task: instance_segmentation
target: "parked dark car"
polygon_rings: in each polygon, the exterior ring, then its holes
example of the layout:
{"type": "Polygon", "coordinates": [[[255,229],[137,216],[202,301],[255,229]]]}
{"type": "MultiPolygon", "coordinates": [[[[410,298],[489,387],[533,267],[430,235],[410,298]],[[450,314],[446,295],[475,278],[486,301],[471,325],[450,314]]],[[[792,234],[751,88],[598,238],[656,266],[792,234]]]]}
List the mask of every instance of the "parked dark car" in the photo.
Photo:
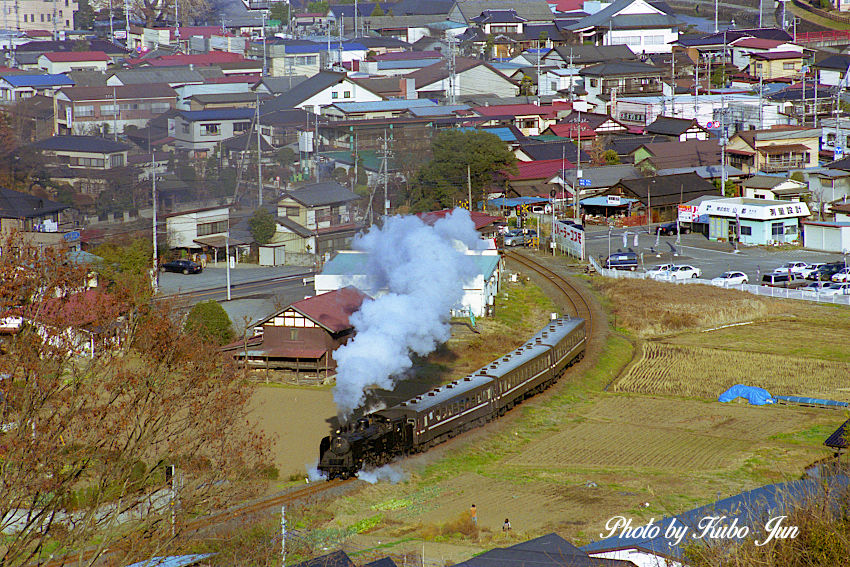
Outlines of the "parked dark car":
{"type": "Polygon", "coordinates": [[[186,275],[200,273],[203,271],[203,267],[198,263],[188,260],[174,260],[172,261],[163,263],[160,267],[160,272],[166,272],[164,271],[186,274],[186,275]]]}
{"type": "Polygon", "coordinates": [[[827,263],[807,275],[805,279],[820,281],[831,281],[831,277],[843,269],[845,265],[842,263],[827,263]]]}
{"type": "Polygon", "coordinates": [[[774,273],[776,272],[762,275],[761,285],[763,286],[785,288],[797,288],[805,286],[804,279],[797,274],[793,273],[774,273]]]}
{"type": "Polygon", "coordinates": [[[635,252],[620,252],[622,253],[611,254],[605,261],[603,265],[604,268],[635,271],[638,267],[638,258],[635,252]]]}
{"type": "Polygon", "coordinates": [[[670,222],[668,223],[662,224],[657,227],[657,232],[663,236],[672,235],[676,235],[678,230],[682,234],[687,234],[691,231],[689,229],[683,226],[679,225],[675,222],[670,222]]]}

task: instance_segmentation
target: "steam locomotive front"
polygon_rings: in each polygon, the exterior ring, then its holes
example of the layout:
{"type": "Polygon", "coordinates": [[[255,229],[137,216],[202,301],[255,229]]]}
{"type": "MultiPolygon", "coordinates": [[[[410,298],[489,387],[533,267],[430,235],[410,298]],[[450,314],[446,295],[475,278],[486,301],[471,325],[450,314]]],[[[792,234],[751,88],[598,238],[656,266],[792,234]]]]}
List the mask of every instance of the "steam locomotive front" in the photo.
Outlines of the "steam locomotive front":
{"type": "Polygon", "coordinates": [[[320,445],[320,459],[318,468],[329,480],[338,477],[347,478],[355,474],[359,468],[355,461],[353,446],[353,440],[349,438],[352,433],[337,429],[332,435],[324,438],[320,445]]]}

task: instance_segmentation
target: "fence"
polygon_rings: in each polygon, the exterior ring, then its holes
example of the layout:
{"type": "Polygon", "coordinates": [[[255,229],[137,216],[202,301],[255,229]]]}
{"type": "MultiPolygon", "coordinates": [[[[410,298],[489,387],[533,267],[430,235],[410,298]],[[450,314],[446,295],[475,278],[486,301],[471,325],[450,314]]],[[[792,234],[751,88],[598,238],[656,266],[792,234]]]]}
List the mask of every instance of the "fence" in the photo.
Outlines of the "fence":
{"type": "MultiPolygon", "coordinates": [[[[843,305],[850,305],[850,295],[827,295],[812,291],[803,291],[799,289],[780,288],[747,284],[719,286],[728,289],[734,289],[750,293],[759,296],[810,301],[843,305]]],[[[590,263],[598,273],[606,277],[617,279],[648,279],[645,273],[617,270],[602,268],[596,260],[589,258],[590,263]]],[[[667,283],[682,284],[694,284],[713,285],[710,280],[701,278],[690,278],[682,280],[673,280],[659,279],[667,283]]]]}

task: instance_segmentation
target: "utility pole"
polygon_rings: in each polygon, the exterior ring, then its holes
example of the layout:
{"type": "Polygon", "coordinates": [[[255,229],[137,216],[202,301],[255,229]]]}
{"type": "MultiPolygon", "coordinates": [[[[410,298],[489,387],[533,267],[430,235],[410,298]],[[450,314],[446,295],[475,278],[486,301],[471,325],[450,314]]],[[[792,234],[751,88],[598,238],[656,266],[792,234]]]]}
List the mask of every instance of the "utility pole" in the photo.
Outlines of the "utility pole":
{"type": "Polygon", "coordinates": [[[725,96],[721,96],[721,194],[725,196],[725,190],[727,179],[726,156],[727,135],[726,124],[726,111],[725,96]]]}
{"type": "Polygon", "coordinates": [[[714,14],[714,32],[716,35],[719,31],[718,12],[718,0],[715,0],[714,7],[715,7],[714,14]]]}
{"type": "Polygon", "coordinates": [[[569,58],[570,82],[570,89],[569,94],[571,103],[574,102],[574,78],[575,70],[573,64],[573,50],[570,46],[569,58]]]}
{"type": "Polygon", "coordinates": [[[119,109],[117,102],[116,92],[116,88],[114,85],[113,88],[113,132],[114,140],[117,141],[117,120],[119,109]]]}
{"type": "Polygon", "coordinates": [[[455,84],[457,79],[456,72],[455,44],[453,39],[449,38],[450,50],[450,56],[448,60],[449,71],[449,75],[448,79],[449,83],[449,90],[448,97],[449,105],[456,105],[456,92],[455,84]]]}
{"type": "Polygon", "coordinates": [[[286,518],[285,514],[286,508],[285,506],[281,506],[281,565],[285,567],[286,555],[286,548],[285,544],[286,540],[286,518]]]}
{"type": "Polygon", "coordinates": [[[130,47],[129,41],[130,27],[130,22],[129,24],[130,16],[130,0],[125,0],[124,4],[125,12],[125,46],[128,50],[130,47]]]}
{"type": "Polygon", "coordinates": [[[112,0],[110,0],[109,5],[109,13],[110,35],[110,42],[114,41],[114,32],[113,15],[113,11],[112,0]]]}
{"type": "Polygon", "coordinates": [[[354,28],[354,32],[353,39],[357,40],[359,30],[358,25],[358,0],[354,0],[354,22],[353,20],[354,28]]]}
{"type": "Polygon", "coordinates": [[[541,104],[540,90],[541,88],[541,51],[542,53],[541,42],[538,38],[538,46],[536,64],[537,82],[537,87],[536,91],[537,97],[537,105],[540,106],[541,104]]]}
{"type": "Polygon", "coordinates": [[[180,45],[180,32],[179,9],[179,0],[174,0],[175,4],[174,9],[175,7],[175,36],[178,49],[180,45]]]}
{"type": "Polygon", "coordinates": [[[258,164],[258,205],[263,206],[263,187],[262,164],[261,131],[259,97],[259,92],[257,92],[256,105],[256,118],[257,140],[258,164]]]}
{"type": "Polygon", "coordinates": [[[675,52],[671,50],[671,93],[670,116],[675,118],[675,92],[676,88],[675,77],[675,52]]]}
{"type": "Polygon", "coordinates": [[[580,221],[579,207],[580,203],[579,199],[580,185],[580,180],[582,173],[580,163],[581,141],[580,132],[581,134],[581,116],[580,110],[577,114],[578,120],[577,128],[576,161],[576,182],[574,185],[574,194],[573,198],[574,212],[574,221],[578,224],[580,221]]]}
{"type": "Polygon", "coordinates": [[[266,33],[266,12],[264,9],[262,12],[262,35],[263,57],[262,75],[264,78],[267,74],[267,56],[266,33]]]}
{"type": "Polygon", "coordinates": [[[759,28],[763,28],[763,0],[759,0],[759,28]]]}
{"type": "Polygon", "coordinates": [[[473,209],[472,197],[471,180],[471,167],[468,163],[467,168],[467,172],[468,194],[468,203],[470,214],[473,209]]]}
{"type": "Polygon", "coordinates": [[[152,283],[154,296],[158,292],[159,288],[158,282],[159,276],[158,246],[157,239],[157,205],[156,170],[156,166],[155,151],[151,153],[152,200],[153,209],[152,222],[152,242],[153,256],[152,260],[153,266],[153,272],[152,283]]]}
{"type": "Polygon", "coordinates": [[[225,234],[225,250],[226,272],[227,301],[231,301],[231,280],[230,267],[229,244],[229,209],[228,211],[228,224],[227,231],[225,234]]]}

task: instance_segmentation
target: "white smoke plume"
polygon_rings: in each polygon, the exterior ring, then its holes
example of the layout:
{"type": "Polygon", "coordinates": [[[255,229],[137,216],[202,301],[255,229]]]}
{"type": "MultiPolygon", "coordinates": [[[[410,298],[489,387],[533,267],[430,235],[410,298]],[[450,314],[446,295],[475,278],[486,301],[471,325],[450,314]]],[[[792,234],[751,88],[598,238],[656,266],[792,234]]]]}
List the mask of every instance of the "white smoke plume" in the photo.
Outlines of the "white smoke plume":
{"type": "Polygon", "coordinates": [[[385,465],[376,469],[358,471],[356,476],[360,479],[371,484],[375,484],[381,481],[386,481],[392,484],[396,484],[401,481],[406,480],[407,476],[404,472],[398,470],[389,465],[385,465]]]}
{"type": "Polygon", "coordinates": [[[335,351],[337,374],[334,400],[343,419],[364,403],[366,390],[375,387],[392,390],[397,379],[412,366],[411,354],[425,356],[450,337],[450,310],[461,302],[464,285],[475,275],[475,263],[463,252],[468,248],[477,248],[482,244],[467,210],[456,209],[430,226],[415,216],[396,216],[386,218],[383,227],[374,227],[354,240],[352,247],[369,254],[368,276],[372,289],[363,291],[374,294],[381,289],[388,292],[372,300],[365,301],[351,319],[356,331],[355,339],[335,351]]]}
{"type": "Polygon", "coordinates": [[[307,473],[307,478],[309,482],[317,482],[326,479],[325,475],[317,469],[318,461],[316,462],[312,464],[306,464],[305,466],[307,473]]]}

